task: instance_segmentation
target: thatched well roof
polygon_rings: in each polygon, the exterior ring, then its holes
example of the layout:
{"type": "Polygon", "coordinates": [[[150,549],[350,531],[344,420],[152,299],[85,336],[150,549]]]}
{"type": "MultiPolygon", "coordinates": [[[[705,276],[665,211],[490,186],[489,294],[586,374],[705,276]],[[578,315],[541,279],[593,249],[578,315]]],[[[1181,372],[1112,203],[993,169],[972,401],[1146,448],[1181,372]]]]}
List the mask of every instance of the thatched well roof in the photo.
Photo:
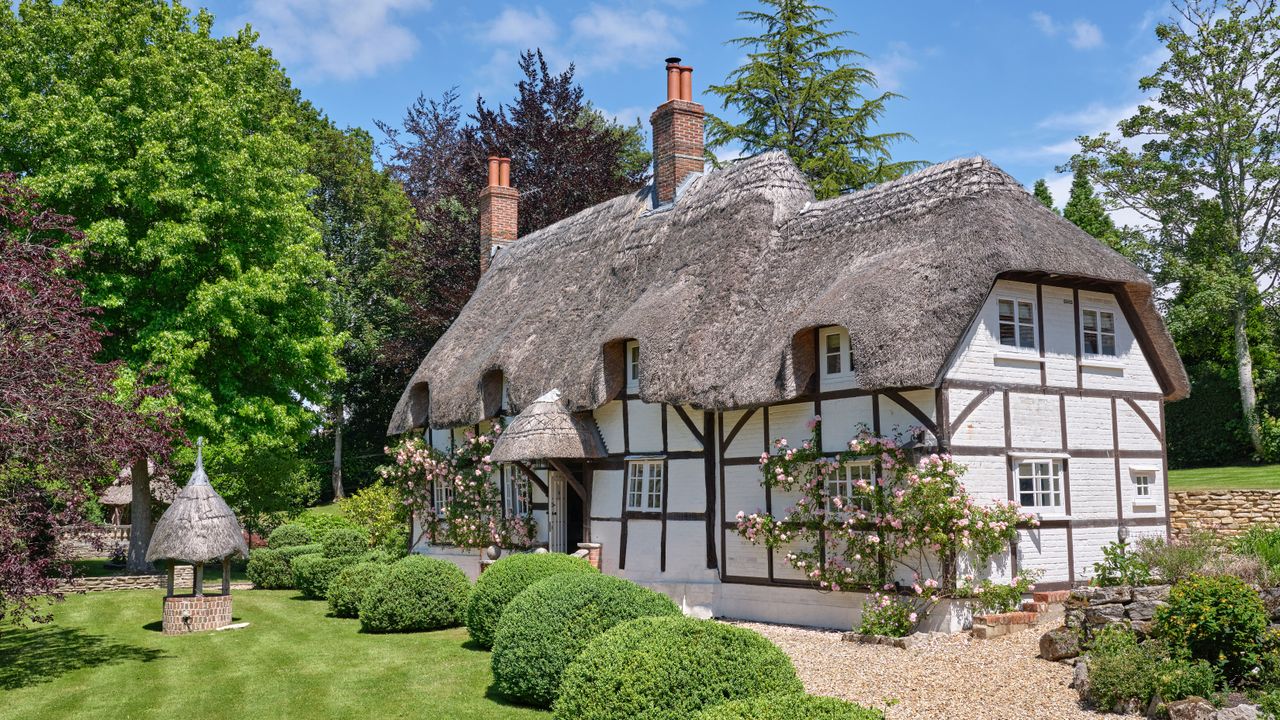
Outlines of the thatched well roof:
{"type": "Polygon", "coordinates": [[[506,462],[554,458],[567,459],[599,458],[608,455],[594,420],[587,413],[570,413],[560,402],[559,390],[553,390],[538,398],[518,414],[498,437],[490,454],[494,462],[506,462]]]}
{"type": "Polygon", "coordinates": [[[240,524],[227,504],[212,487],[202,464],[202,449],[198,448],[196,466],[188,483],[178,493],[155,527],[146,555],[147,562],[164,559],[190,563],[206,563],[236,555],[248,557],[248,549],[240,524]]]}
{"type": "MultiPolygon", "coordinates": [[[[132,470],[131,466],[125,466],[118,474],[115,480],[103,492],[99,498],[101,504],[111,506],[131,505],[132,501],[132,470]]],[[[156,468],[153,461],[148,460],[148,473],[150,480],[149,487],[152,499],[157,502],[170,505],[178,491],[178,487],[167,474],[156,475],[156,468]]]]}
{"type": "Polygon", "coordinates": [[[1188,394],[1187,376],[1154,304],[1150,279],[1129,261],[1035,201],[1020,184],[982,157],[945,162],[871,189],[819,203],[787,155],[774,151],[696,177],[673,205],[654,210],[648,190],[604,202],[510,244],[494,260],[468,304],[419,367],[396,408],[388,430],[393,435],[423,423],[422,387],[429,389],[429,423],[436,428],[471,424],[493,414],[493,377],[505,378],[512,405],[522,408],[549,387],[558,387],[568,411],[588,411],[615,397],[621,386],[619,342],[636,339],[641,353],[640,398],[720,410],[786,401],[808,392],[813,372],[812,328],[835,324],[849,329],[857,383],[864,389],[934,386],[997,278],[1010,273],[1037,273],[1090,280],[1123,296],[1133,307],[1151,359],[1169,400],[1188,394]]]}

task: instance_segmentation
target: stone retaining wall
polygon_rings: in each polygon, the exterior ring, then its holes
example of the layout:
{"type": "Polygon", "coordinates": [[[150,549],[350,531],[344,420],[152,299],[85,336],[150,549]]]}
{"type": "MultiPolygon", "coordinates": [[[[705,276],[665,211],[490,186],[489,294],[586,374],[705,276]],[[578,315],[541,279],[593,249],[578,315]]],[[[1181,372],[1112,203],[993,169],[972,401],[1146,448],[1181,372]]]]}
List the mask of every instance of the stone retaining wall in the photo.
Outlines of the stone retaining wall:
{"type": "MultiPolygon", "coordinates": [[[[58,586],[57,591],[62,593],[145,589],[166,588],[168,576],[164,573],[158,573],[77,578],[69,583],[58,586]]],[[[184,588],[189,592],[193,582],[193,568],[189,565],[177,565],[175,569],[175,592],[181,592],[184,588]]]]}
{"type": "Polygon", "coordinates": [[[1280,490],[1228,490],[1224,491],[1187,491],[1170,493],[1169,503],[1171,531],[1174,538],[1187,536],[1198,531],[1211,531],[1222,536],[1234,536],[1242,533],[1251,525],[1261,524],[1272,525],[1280,524],[1280,490]]]}
{"type": "Polygon", "coordinates": [[[1082,640],[1087,640],[1109,625],[1121,624],[1143,635],[1151,630],[1156,611],[1167,604],[1170,589],[1168,585],[1138,587],[1123,586],[1111,587],[1086,587],[1073,590],[1066,601],[1065,626],[1070,629],[1079,632],[1082,640]]]}

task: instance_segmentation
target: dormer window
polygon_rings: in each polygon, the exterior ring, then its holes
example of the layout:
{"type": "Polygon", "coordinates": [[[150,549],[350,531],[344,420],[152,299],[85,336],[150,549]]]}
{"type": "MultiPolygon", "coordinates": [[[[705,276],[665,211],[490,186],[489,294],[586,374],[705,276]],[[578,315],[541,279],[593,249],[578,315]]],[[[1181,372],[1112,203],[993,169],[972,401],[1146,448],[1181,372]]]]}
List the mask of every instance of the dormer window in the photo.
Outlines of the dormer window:
{"type": "Polygon", "coordinates": [[[508,382],[504,373],[502,377],[500,408],[500,415],[510,415],[512,408],[509,393],[508,382]]]}
{"type": "Polygon", "coordinates": [[[626,384],[626,391],[629,393],[637,393],[639,389],[640,365],[640,355],[638,341],[628,341],[625,346],[626,384]]]}
{"type": "Polygon", "coordinates": [[[1030,300],[1014,298],[998,298],[999,319],[998,317],[999,341],[1001,345],[1026,349],[1036,349],[1035,312],[1034,303],[1030,300]]]}
{"type": "Polygon", "coordinates": [[[848,334],[845,329],[837,327],[821,330],[820,336],[821,360],[822,376],[836,378],[848,376],[852,371],[853,361],[848,334]]]}

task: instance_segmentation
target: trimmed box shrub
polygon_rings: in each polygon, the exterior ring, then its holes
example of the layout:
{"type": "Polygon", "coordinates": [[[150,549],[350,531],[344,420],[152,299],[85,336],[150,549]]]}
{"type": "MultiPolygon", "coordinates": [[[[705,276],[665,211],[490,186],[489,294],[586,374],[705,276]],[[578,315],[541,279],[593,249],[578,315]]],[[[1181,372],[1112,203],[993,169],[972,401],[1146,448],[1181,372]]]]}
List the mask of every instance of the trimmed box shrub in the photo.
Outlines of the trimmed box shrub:
{"type": "Polygon", "coordinates": [[[316,543],[306,545],[292,546],[281,548],[277,551],[283,557],[290,561],[299,556],[309,554],[317,554],[322,553],[322,546],[316,543]]]}
{"type": "Polygon", "coordinates": [[[433,630],[460,625],[470,588],[466,575],[454,564],[440,559],[414,555],[400,560],[389,566],[389,571],[374,582],[360,599],[358,614],[362,629],[369,632],[407,632],[433,630]]]}
{"type": "Polygon", "coordinates": [[[309,509],[291,521],[308,529],[311,533],[313,542],[320,543],[329,532],[339,529],[360,529],[356,523],[340,514],[317,512],[309,509]]]}
{"type": "Polygon", "coordinates": [[[288,559],[277,550],[265,548],[251,550],[246,570],[246,574],[256,588],[267,589],[283,589],[293,587],[293,578],[288,559]]]}
{"type": "Polygon", "coordinates": [[[803,687],[788,656],[760,634],[747,629],[707,620],[680,617],[646,617],[621,623],[590,642],[564,672],[559,696],[554,705],[554,717],[564,720],[611,720],[622,718],[641,720],[682,720],[707,707],[724,702],[774,693],[802,694],[803,687]]]}
{"type": "Polygon", "coordinates": [[[1228,575],[1215,576],[1194,576],[1174,585],[1170,592],[1167,606],[1159,608],[1155,618],[1154,635],[1165,640],[1175,653],[1184,652],[1192,658],[1205,660],[1216,666],[1229,681],[1239,679],[1256,666],[1263,635],[1269,624],[1268,615],[1259,593],[1239,578],[1228,575]]]}
{"type": "Polygon", "coordinates": [[[369,551],[368,534],[362,530],[342,528],[338,528],[325,534],[321,542],[323,555],[332,558],[348,556],[356,556],[369,551]]]}
{"type": "Polygon", "coordinates": [[[313,542],[312,532],[305,526],[294,523],[289,523],[278,527],[270,533],[267,544],[270,549],[280,549],[286,547],[308,545],[313,542]]]}
{"type": "Polygon", "coordinates": [[[600,573],[585,560],[560,553],[521,553],[507,556],[490,565],[479,578],[465,610],[465,621],[471,638],[485,648],[492,648],[495,633],[502,611],[515,596],[534,583],[550,576],[563,573],[600,573]]]}
{"type": "Polygon", "coordinates": [[[344,566],[329,583],[327,598],[331,613],[336,617],[349,618],[358,618],[359,605],[360,601],[369,588],[379,579],[389,571],[389,566],[384,562],[366,561],[344,566]]]}
{"type": "Polygon", "coordinates": [[[883,712],[836,698],[791,694],[771,694],[752,698],[734,701],[709,708],[694,716],[694,720],[884,720],[883,712]]]}
{"type": "Polygon", "coordinates": [[[326,598],[330,582],[342,568],[354,563],[356,559],[352,556],[331,558],[315,553],[297,556],[291,563],[295,586],[305,598],[322,600],[326,598]]]}
{"type": "Polygon", "coordinates": [[[621,622],[642,617],[681,615],[680,609],[666,596],[623,579],[595,573],[562,573],[536,582],[515,597],[502,613],[494,639],[492,665],[496,689],[502,694],[536,706],[549,707],[558,696],[562,673],[591,640],[621,622]]]}

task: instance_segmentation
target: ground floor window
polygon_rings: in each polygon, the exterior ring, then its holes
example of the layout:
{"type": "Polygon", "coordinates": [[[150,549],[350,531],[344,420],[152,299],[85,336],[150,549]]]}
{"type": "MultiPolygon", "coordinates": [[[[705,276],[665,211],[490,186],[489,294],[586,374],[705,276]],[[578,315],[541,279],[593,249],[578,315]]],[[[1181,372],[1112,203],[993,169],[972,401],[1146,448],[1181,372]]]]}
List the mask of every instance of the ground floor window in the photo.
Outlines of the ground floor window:
{"type": "Polygon", "coordinates": [[[1044,459],[1028,459],[1019,462],[1016,469],[1019,486],[1019,502],[1021,506],[1043,510],[1060,511],[1063,505],[1062,476],[1062,464],[1060,460],[1044,459]]]}
{"type": "Polygon", "coordinates": [[[662,506],[662,496],[664,488],[664,465],[663,461],[637,460],[628,462],[627,498],[626,505],[627,510],[646,511],[660,511],[662,506]]]}
{"type": "Polygon", "coordinates": [[[869,512],[871,508],[871,501],[864,493],[854,500],[854,489],[864,483],[874,486],[876,482],[874,464],[867,462],[854,462],[841,465],[827,478],[826,485],[827,502],[826,511],[834,513],[855,510],[869,512]],[[834,502],[839,497],[839,503],[834,502]]]}
{"type": "Polygon", "coordinates": [[[522,470],[513,464],[501,466],[501,478],[506,515],[510,517],[520,517],[528,514],[531,508],[531,483],[522,470]]]}
{"type": "Polygon", "coordinates": [[[445,515],[446,509],[453,501],[454,493],[454,489],[452,483],[444,479],[436,479],[434,483],[433,492],[435,507],[438,515],[442,517],[445,515]]]}

